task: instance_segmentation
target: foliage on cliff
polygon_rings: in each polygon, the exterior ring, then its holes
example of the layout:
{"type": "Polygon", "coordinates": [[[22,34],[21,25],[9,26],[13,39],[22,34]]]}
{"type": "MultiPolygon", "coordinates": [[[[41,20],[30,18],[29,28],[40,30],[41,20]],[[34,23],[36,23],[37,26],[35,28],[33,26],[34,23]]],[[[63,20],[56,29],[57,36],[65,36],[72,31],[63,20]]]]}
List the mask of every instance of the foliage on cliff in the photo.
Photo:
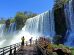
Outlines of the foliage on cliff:
{"type": "Polygon", "coordinates": [[[19,29],[20,29],[24,26],[27,19],[33,17],[37,15],[33,13],[23,12],[18,12],[15,17],[14,20],[15,18],[16,28],[19,29]]]}
{"type": "Polygon", "coordinates": [[[54,9],[56,9],[60,8],[68,2],[70,1],[68,0],[55,0],[54,9]]]}
{"type": "Polygon", "coordinates": [[[6,20],[3,19],[5,18],[1,18],[0,20],[0,24],[4,24],[6,20]]]}
{"type": "Polygon", "coordinates": [[[23,27],[24,25],[25,20],[26,22],[27,17],[28,16],[24,15],[25,14],[20,12],[18,13],[17,13],[15,17],[16,29],[19,29],[23,27]]]}
{"type": "MultiPolygon", "coordinates": [[[[41,36],[38,40],[38,42],[37,46],[39,46],[39,48],[43,50],[42,52],[47,55],[73,55],[73,54],[74,49],[72,48],[68,48],[70,47],[65,46],[62,44],[57,44],[59,45],[54,44],[51,42],[49,42],[51,41],[46,38],[42,37],[41,36]]],[[[58,35],[57,37],[59,37],[58,35]]]]}
{"type": "Polygon", "coordinates": [[[66,40],[66,36],[65,38],[67,29],[66,21],[66,18],[64,10],[64,5],[70,0],[58,0],[60,1],[56,0],[55,0],[54,9],[54,15],[55,27],[56,35],[58,35],[62,36],[60,42],[57,42],[63,44],[66,40]]]}
{"type": "Polygon", "coordinates": [[[22,28],[25,24],[26,20],[33,17],[37,15],[36,13],[28,12],[24,11],[26,12],[17,12],[15,16],[16,17],[10,18],[9,18],[6,20],[3,19],[5,18],[1,18],[0,23],[1,24],[5,24],[7,29],[8,27],[9,29],[10,24],[15,22],[16,24],[16,29],[18,30],[22,28]]]}

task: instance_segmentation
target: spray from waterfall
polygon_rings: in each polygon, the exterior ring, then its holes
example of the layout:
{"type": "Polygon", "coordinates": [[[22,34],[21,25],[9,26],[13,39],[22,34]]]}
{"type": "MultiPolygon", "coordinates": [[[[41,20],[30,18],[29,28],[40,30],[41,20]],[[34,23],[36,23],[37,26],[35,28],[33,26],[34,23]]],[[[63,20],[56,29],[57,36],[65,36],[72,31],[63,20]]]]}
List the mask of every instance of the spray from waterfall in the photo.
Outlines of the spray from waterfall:
{"type": "Polygon", "coordinates": [[[28,41],[32,36],[34,41],[36,39],[40,36],[44,36],[48,37],[52,36],[51,37],[55,35],[54,27],[54,23],[53,19],[55,19],[51,16],[53,16],[53,13],[48,11],[45,12],[39,15],[32,18],[29,18],[26,22],[23,28],[21,29],[23,30],[16,30],[16,23],[9,24],[11,25],[9,26],[8,30],[5,31],[6,27],[5,27],[4,23],[2,26],[1,24],[0,31],[1,32],[0,35],[1,35],[0,38],[3,38],[2,43],[1,41],[2,44],[1,45],[2,47],[5,46],[16,43],[21,42],[21,37],[24,36],[25,37],[25,41],[28,41]],[[2,27],[3,25],[5,28],[3,30],[2,27]],[[2,36],[3,37],[1,37],[1,36],[2,36]]]}

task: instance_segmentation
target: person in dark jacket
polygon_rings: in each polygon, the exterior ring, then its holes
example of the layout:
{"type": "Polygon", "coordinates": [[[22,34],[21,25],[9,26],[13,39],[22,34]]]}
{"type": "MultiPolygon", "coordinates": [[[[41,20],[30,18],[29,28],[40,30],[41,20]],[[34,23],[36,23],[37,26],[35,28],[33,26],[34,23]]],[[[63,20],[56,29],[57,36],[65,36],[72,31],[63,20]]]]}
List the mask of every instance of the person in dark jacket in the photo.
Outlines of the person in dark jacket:
{"type": "Polygon", "coordinates": [[[21,45],[24,46],[24,39],[25,41],[24,35],[21,39],[22,41],[21,45]]]}
{"type": "Polygon", "coordinates": [[[32,36],[29,40],[30,42],[30,47],[32,44],[32,36]]]}

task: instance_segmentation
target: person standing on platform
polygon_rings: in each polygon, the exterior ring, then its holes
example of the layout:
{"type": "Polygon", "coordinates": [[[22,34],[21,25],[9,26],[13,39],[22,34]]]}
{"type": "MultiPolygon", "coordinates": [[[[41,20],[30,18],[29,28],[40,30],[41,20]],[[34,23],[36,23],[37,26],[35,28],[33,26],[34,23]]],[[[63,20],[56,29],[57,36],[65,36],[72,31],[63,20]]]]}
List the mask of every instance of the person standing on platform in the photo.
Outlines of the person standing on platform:
{"type": "Polygon", "coordinates": [[[29,40],[30,42],[30,47],[32,44],[32,36],[29,40]]]}
{"type": "Polygon", "coordinates": [[[24,46],[24,42],[25,40],[24,35],[21,39],[22,41],[21,45],[24,46]]]}

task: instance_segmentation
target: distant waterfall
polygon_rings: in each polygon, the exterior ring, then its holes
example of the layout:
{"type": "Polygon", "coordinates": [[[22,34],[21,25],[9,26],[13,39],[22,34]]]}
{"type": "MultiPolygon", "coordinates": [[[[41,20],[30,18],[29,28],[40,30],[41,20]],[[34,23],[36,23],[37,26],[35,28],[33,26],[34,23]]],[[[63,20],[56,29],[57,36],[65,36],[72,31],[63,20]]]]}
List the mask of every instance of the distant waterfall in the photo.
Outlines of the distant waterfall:
{"type": "Polygon", "coordinates": [[[73,6],[72,3],[74,1],[70,0],[72,1],[68,1],[70,2],[66,4],[65,7],[65,11],[67,22],[66,20],[67,24],[67,29],[68,27],[67,32],[67,42],[64,44],[70,46],[74,46],[74,15],[73,8],[74,4],[73,6]]]}
{"type": "Polygon", "coordinates": [[[5,26],[6,25],[2,24],[0,26],[0,40],[2,40],[4,35],[3,33],[4,33],[5,26]]]}
{"type": "Polygon", "coordinates": [[[11,44],[11,40],[13,40],[13,35],[14,37],[16,33],[18,33],[16,30],[15,23],[11,23],[13,24],[10,24],[9,29],[8,27],[7,29],[5,24],[0,24],[0,48],[2,46],[6,46],[10,44],[11,44]]]}

